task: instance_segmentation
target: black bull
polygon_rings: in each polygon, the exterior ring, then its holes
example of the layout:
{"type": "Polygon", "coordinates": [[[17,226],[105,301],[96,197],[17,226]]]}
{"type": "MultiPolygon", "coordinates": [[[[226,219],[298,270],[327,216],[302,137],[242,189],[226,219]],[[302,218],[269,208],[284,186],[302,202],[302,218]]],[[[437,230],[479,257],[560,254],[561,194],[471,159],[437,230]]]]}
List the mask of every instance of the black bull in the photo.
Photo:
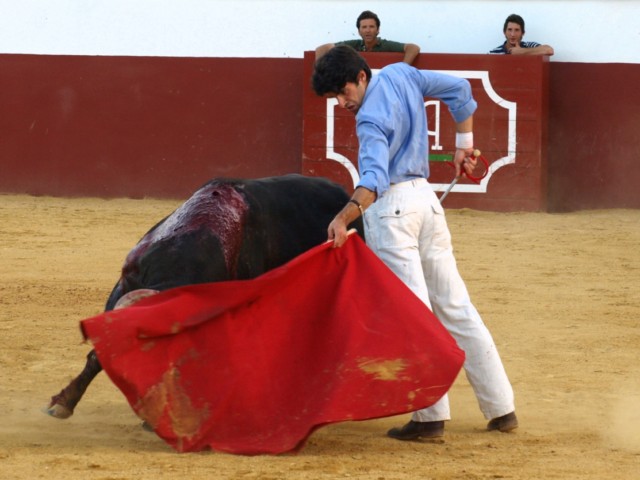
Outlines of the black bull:
{"type": "MultiPolygon", "coordinates": [[[[326,179],[292,175],[252,180],[242,179],[214,179],[203,186],[170,215],[150,229],[126,257],[120,277],[107,300],[105,310],[112,310],[124,295],[141,289],[162,290],[191,284],[253,278],[287,262],[296,256],[326,240],[328,225],[350,198],[342,187],[326,179]]],[[[91,382],[102,369],[94,350],[90,350],[83,371],[59,393],[51,398],[47,412],[57,418],[70,417],[91,382]]],[[[359,218],[353,225],[362,234],[362,222],[359,218]]]]}

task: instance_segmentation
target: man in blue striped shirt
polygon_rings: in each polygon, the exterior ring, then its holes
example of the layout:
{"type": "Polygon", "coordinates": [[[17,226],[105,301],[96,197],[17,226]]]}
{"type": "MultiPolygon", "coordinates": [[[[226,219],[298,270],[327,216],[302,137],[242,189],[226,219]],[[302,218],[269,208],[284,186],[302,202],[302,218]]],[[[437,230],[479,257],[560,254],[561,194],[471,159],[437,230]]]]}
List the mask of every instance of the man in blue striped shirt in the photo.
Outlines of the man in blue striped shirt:
{"type": "Polygon", "coordinates": [[[525,23],[522,17],[516,14],[512,14],[507,17],[504,24],[503,31],[506,40],[503,44],[488,52],[494,54],[533,55],[546,55],[550,56],[554,54],[553,48],[548,45],[542,45],[536,42],[526,42],[522,40],[525,32],[525,23]]]}
{"type": "MultiPolygon", "coordinates": [[[[513,391],[491,335],[471,301],[465,285],[458,272],[443,208],[427,180],[429,175],[427,118],[424,106],[424,96],[438,98],[446,104],[456,124],[456,149],[454,160],[457,176],[463,171],[471,175],[476,162],[471,156],[473,149],[473,114],[477,107],[468,80],[448,75],[414,68],[404,63],[389,64],[373,77],[365,60],[350,46],[335,46],[316,62],[312,80],[314,90],[320,96],[337,99],[339,106],[355,114],[357,135],[359,143],[358,164],[360,179],[350,200],[328,226],[328,237],[337,249],[347,240],[347,226],[360,215],[364,215],[365,235],[368,245],[389,268],[430,308],[467,354],[464,367],[484,415],[489,421],[487,429],[507,432],[517,427],[513,391]]],[[[449,401],[446,394],[432,406],[415,412],[407,425],[389,430],[388,436],[401,440],[442,437],[444,433],[444,422],[450,419],[449,401]]]]}

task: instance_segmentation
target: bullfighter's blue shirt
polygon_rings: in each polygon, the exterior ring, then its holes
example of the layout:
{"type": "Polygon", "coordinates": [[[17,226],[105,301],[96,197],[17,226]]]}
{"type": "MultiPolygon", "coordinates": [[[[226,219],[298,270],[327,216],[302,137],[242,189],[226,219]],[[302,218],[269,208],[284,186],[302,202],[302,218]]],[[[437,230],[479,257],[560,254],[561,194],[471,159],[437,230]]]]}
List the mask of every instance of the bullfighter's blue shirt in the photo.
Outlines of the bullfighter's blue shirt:
{"type": "Polygon", "coordinates": [[[428,126],[424,105],[424,97],[438,98],[446,104],[456,123],[464,121],[476,110],[477,104],[472,96],[469,82],[465,79],[426,70],[419,70],[404,63],[397,63],[385,67],[376,75],[372,76],[367,88],[360,108],[356,116],[356,131],[359,142],[358,162],[360,177],[358,185],[377,193],[378,199],[393,184],[417,178],[429,178],[428,126]]]}

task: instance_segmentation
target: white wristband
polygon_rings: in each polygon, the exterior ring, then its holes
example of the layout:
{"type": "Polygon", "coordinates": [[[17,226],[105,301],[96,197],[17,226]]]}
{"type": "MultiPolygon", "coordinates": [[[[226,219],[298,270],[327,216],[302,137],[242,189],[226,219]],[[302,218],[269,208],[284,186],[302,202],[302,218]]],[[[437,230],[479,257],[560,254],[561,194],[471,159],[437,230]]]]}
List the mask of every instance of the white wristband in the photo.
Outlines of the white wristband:
{"type": "Polygon", "coordinates": [[[456,137],[455,145],[457,149],[466,149],[473,148],[474,143],[473,140],[473,132],[467,132],[463,133],[457,132],[456,137]]]}

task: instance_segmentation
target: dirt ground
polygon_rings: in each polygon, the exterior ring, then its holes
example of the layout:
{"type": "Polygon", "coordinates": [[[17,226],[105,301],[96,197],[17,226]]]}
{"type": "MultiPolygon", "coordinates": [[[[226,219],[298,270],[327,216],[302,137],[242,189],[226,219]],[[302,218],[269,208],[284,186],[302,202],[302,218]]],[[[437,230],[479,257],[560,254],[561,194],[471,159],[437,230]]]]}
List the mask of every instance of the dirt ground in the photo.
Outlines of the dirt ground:
{"type": "Polygon", "coordinates": [[[445,439],[439,442],[398,442],[385,437],[386,429],[407,422],[408,415],[371,421],[336,424],[318,430],[299,454],[248,457],[208,452],[178,455],[153,433],[145,432],[123,397],[103,372],[93,383],[71,419],[52,419],[41,412],[50,398],[81,370],[90,347],[82,343],[78,321],[101,311],[126,254],[148,228],[178,205],[178,201],[77,199],[0,195],[0,459],[0,479],[124,480],[129,479],[324,479],[353,478],[377,480],[414,479],[640,479],[640,210],[589,211],[565,214],[529,213],[490,213],[456,209],[447,212],[460,268],[475,303],[494,336],[515,389],[520,428],[509,434],[488,431],[469,385],[462,374],[451,391],[453,420],[447,423],[445,439]]]}

